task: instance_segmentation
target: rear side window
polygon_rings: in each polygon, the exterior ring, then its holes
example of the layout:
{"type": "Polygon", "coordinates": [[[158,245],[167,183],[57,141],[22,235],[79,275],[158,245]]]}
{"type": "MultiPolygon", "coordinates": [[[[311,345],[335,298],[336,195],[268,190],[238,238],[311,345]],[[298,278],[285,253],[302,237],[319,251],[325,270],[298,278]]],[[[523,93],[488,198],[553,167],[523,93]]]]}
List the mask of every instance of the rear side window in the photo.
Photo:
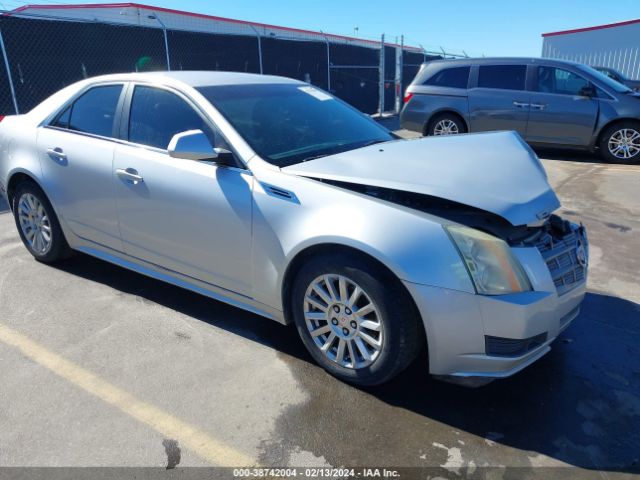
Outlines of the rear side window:
{"type": "Polygon", "coordinates": [[[429,78],[423,83],[425,85],[447,87],[458,88],[467,88],[468,78],[469,78],[470,66],[465,67],[460,67],[446,68],[437,72],[429,78]]]}
{"type": "Polygon", "coordinates": [[[485,88],[514,90],[525,90],[526,65],[487,65],[479,67],[478,87],[485,88]]]}
{"type": "Polygon", "coordinates": [[[83,94],[69,107],[62,112],[52,124],[58,127],[85,133],[107,137],[111,137],[113,133],[113,129],[116,112],[119,99],[122,89],[122,85],[110,85],[104,86],[93,87],[83,94]]]}
{"type": "Polygon", "coordinates": [[[177,95],[166,90],[153,87],[136,86],[134,92],[131,105],[129,120],[129,141],[166,150],[172,138],[175,134],[190,130],[198,129],[203,131],[209,138],[212,145],[216,146],[215,136],[202,117],[185,101],[177,95]]]}
{"type": "Polygon", "coordinates": [[[571,95],[579,95],[582,90],[590,85],[590,82],[584,78],[572,72],[560,68],[542,66],[538,67],[537,84],[537,91],[541,92],[571,95]]]}

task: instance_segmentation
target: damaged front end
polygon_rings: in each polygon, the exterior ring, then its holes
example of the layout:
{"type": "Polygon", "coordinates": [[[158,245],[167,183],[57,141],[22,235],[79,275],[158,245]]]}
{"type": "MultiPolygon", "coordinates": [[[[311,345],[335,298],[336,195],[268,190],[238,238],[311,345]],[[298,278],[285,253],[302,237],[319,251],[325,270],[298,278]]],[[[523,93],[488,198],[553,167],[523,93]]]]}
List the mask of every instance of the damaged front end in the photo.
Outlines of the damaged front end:
{"type": "Polygon", "coordinates": [[[588,261],[588,241],[584,227],[571,222],[553,214],[532,225],[513,225],[501,216],[478,208],[430,195],[387,188],[325,179],[315,179],[322,182],[426,213],[472,228],[479,230],[504,240],[510,247],[535,247],[540,253],[548,268],[559,296],[585,281],[588,261]]]}

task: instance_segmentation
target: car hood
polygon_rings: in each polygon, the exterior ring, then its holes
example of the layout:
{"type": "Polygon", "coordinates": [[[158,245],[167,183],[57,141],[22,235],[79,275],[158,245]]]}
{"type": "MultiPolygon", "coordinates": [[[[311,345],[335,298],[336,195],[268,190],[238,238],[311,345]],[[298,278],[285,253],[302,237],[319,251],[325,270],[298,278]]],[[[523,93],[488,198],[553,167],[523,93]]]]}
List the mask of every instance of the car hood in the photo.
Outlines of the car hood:
{"type": "Polygon", "coordinates": [[[634,90],[637,91],[640,89],[640,81],[636,80],[625,80],[624,83],[625,85],[634,90]]]}
{"type": "Polygon", "coordinates": [[[513,225],[522,225],[536,223],[546,218],[560,206],[560,202],[548,183],[546,173],[536,155],[515,132],[494,132],[486,133],[392,141],[320,158],[283,168],[283,172],[308,177],[386,188],[438,197],[491,212],[504,218],[513,225]]]}

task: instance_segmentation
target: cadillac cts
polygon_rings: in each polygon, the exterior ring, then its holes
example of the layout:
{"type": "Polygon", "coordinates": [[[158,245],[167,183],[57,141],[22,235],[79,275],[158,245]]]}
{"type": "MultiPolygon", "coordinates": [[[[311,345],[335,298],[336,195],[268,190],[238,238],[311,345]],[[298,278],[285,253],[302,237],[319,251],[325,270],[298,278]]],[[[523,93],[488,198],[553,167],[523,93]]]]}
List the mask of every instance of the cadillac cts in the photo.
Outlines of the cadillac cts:
{"type": "Polygon", "coordinates": [[[585,289],[588,251],[585,229],[553,214],[560,204],[537,157],[515,132],[501,132],[402,141],[370,119],[323,91],[295,80],[250,74],[197,72],[105,75],[79,82],[60,91],[23,116],[6,117],[0,125],[0,189],[11,206],[18,232],[30,253],[40,262],[56,262],[76,250],[231,304],[283,323],[294,323],[308,351],[323,368],[340,379],[359,385],[381,384],[401,372],[426,346],[429,372],[442,378],[477,384],[516,373],[548,352],[552,341],[576,318],[585,289]]]}

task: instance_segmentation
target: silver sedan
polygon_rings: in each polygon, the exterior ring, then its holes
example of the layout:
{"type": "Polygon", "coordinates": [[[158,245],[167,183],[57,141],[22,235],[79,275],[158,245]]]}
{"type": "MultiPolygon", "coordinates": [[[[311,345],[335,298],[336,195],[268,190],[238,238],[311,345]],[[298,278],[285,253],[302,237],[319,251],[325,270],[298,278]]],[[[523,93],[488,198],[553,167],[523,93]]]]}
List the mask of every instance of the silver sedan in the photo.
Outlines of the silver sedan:
{"type": "Polygon", "coordinates": [[[7,198],[26,249],[41,263],[60,261],[76,250],[245,309],[285,324],[293,323],[313,358],[327,371],[345,381],[361,385],[381,384],[400,373],[426,348],[429,372],[448,380],[476,384],[515,373],[547,353],[552,342],[578,314],[587,281],[588,243],[584,229],[553,214],[560,204],[537,157],[513,131],[404,141],[330,94],[304,83],[279,77],[217,72],[165,72],[103,76],[82,81],[58,92],[25,115],[8,117],[0,123],[0,192],[7,198]]]}

